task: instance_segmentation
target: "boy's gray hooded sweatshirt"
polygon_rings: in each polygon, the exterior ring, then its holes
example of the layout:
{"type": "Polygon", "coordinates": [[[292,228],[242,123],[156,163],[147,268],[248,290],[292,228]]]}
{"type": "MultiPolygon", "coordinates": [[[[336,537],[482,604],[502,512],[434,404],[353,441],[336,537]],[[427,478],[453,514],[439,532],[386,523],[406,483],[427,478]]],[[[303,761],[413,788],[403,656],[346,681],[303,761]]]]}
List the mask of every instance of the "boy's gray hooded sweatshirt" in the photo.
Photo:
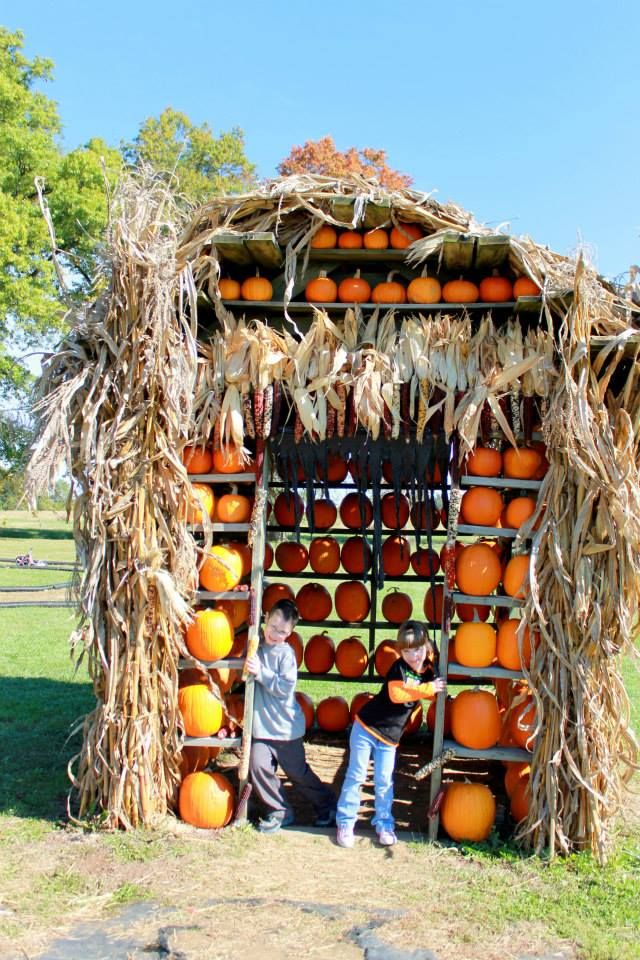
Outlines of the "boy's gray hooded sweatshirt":
{"type": "Polygon", "coordinates": [[[258,656],[261,666],[260,673],[255,682],[252,737],[256,739],[293,740],[304,736],[306,726],[304,716],[295,696],[297,677],[297,664],[293,648],[287,643],[267,645],[263,640],[258,649],[258,656]]]}

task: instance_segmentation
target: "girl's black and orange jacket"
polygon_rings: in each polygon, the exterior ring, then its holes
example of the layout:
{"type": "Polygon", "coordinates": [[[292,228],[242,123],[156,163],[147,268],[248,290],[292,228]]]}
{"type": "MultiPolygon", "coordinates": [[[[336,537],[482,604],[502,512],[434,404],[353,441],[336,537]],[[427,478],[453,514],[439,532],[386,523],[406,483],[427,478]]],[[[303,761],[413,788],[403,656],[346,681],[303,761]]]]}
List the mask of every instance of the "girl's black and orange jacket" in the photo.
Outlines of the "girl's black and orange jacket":
{"type": "Polygon", "coordinates": [[[392,746],[397,746],[403,731],[418,700],[425,699],[434,699],[433,667],[429,664],[423,674],[418,674],[412,670],[403,658],[399,658],[389,669],[381,689],[373,698],[364,704],[357,715],[357,721],[375,737],[392,746]]]}

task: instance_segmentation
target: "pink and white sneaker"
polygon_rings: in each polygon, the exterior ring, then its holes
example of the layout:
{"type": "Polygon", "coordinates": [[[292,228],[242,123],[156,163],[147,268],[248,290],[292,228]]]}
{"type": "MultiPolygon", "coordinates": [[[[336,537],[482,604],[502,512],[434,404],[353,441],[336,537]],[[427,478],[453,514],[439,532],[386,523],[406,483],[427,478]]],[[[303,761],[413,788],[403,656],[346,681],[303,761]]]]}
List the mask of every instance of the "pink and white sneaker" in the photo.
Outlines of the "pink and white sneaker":
{"type": "Polygon", "coordinates": [[[381,846],[391,846],[397,844],[397,836],[393,830],[388,830],[383,828],[378,831],[377,832],[378,841],[381,846]]]}

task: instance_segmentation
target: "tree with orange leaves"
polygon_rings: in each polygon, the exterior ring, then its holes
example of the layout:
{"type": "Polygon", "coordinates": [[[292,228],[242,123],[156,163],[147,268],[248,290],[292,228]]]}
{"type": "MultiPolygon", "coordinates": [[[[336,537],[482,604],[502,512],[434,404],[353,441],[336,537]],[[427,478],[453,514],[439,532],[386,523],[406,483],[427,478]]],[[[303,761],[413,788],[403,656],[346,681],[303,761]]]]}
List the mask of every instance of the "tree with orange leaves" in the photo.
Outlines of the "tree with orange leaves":
{"type": "Polygon", "coordinates": [[[308,140],[301,146],[294,146],[288,156],[278,165],[277,169],[280,175],[302,174],[307,173],[336,177],[340,177],[357,174],[377,180],[381,185],[391,189],[399,189],[411,186],[413,178],[389,167],[385,150],[366,147],[359,150],[352,146],[345,151],[338,150],[332,137],[328,135],[316,141],[308,140]]]}

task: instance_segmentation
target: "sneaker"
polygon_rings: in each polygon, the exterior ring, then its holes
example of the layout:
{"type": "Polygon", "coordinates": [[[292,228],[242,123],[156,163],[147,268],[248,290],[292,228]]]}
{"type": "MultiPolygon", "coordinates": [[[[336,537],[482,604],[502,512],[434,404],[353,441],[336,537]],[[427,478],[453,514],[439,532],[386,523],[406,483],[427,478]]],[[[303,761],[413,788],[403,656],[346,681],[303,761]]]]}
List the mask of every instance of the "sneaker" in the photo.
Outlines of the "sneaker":
{"type": "Polygon", "coordinates": [[[285,827],[292,825],[295,821],[295,816],[291,811],[283,814],[274,812],[269,815],[265,818],[259,820],[258,825],[258,832],[265,834],[271,834],[276,832],[285,827]]]}
{"type": "Polygon", "coordinates": [[[325,828],[334,827],[336,824],[336,809],[332,808],[327,812],[318,816],[314,822],[315,827],[325,828]]]}
{"type": "Polygon", "coordinates": [[[378,841],[380,845],[385,846],[391,846],[397,844],[397,836],[393,830],[382,829],[377,832],[378,841]]]}
{"type": "Polygon", "coordinates": [[[336,841],[337,845],[346,848],[351,848],[354,846],[355,840],[353,829],[349,826],[337,826],[336,841]]]}

